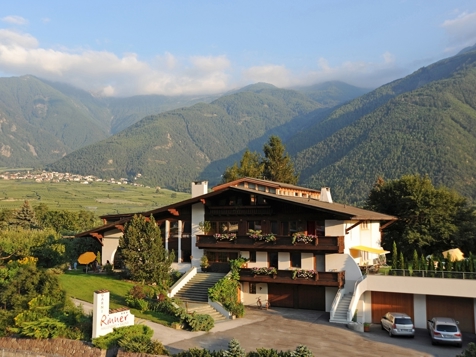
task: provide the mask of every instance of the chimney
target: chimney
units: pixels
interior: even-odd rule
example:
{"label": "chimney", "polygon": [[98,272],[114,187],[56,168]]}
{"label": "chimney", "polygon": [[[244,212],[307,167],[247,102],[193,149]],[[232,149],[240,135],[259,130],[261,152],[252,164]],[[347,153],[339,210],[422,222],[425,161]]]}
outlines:
{"label": "chimney", "polygon": [[208,193],[208,181],[196,181],[191,183],[191,192],[192,198]]}
{"label": "chimney", "polygon": [[320,197],[320,201],[324,202],[333,203],[333,201],[331,195],[330,188],[328,187],[323,187],[322,189],[321,187]]}

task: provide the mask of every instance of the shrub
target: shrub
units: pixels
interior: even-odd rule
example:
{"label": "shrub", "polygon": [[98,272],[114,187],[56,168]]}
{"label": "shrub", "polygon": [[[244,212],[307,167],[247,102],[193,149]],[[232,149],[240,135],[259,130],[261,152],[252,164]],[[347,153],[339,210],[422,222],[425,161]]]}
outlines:
{"label": "shrub", "polygon": [[187,314],[185,317],[184,321],[189,328],[193,331],[210,331],[214,326],[214,322],[213,318],[209,315],[205,314]]}
{"label": "shrub", "polygon": [[462,353],[457,355],[456,357],[476,357],[476,344],[472,342],[471,341],[468,345],[467,349],[462,352]]}
{"label": "shrub", "polygon": [[277,350],[271,349],[259,348],[255,351],[252,351],[247,354],[247,357],[280,357],[280,355]]}
{"label": "shrub", "polygon": [[210,351],[206,349],[192,348],[188,349],[190,350],[183,351],[173,355],[175,356],[173,357],[222,357],[224,351],[221,350],[217,351]]}
{"label": "shrub", "polygon": [[303,345],[300,345],[295,349],[296,350],[291,352],[291,357],[313,357],[313,354],[308,347]]}
{"label": "shrub", "polygon": [[19,333],[22,336],[31,338],[42,339],[53,338],[64,335],[64,332],[66,328],[66,325],[58,320],[47,317],[43,317],[35,321],[31,321],[23,322],[19,328],[12,328],[11,331]]}
{"label": "shrub", "polygon": [[[112,332],[106,335],[95,338],[92,342],[94,346],[104,350],[111,349],[115,347],[122,347],[121,345],[122,343],[129,346],[136,346],[137,341],[142,341],[141,342],[145,349],[150,348],[150,344],[143,341],[150,341],[153,334],[153,330],[149,327],[145,325],[133,325],[124,327],[114,328]],[[137,352],[142,352],[147,353],[146,351],[134,351]],[[123,347],[125,349],[129,347]]]}
{"label": "shrub", "polygon": [[126,335],[118,341],[119,345],[124,351],[129,352],[145,353],[157,355],[169,355],[169,353],[161,343],[157,341],[151,340],[149,336],[143,335]]}
{"label": "shrub", "polygon": [[223,352],[223,356],[226,357],[245,357],[246,355],[245,350],[241,347],[237,339],[233,339],[229,342],[228,346],[228,350],[224,351]]}

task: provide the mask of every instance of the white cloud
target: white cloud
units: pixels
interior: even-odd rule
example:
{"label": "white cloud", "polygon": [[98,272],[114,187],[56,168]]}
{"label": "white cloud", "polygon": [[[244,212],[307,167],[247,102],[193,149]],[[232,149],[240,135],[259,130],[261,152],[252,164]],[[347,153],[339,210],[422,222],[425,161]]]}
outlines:
{"label": "white cloud", "polygon": [[16,16],[12,15],[13,16],[7,16],[2,18],[1,20],[4,22],[5,22],[18,25],[23,25],[28,24],[28,20],[27,20],[20,16]]}
{"label": "white cloud", "polygon": [[160,94],[170,95],[193,94],[207,94],[225,91],[229,88],[229,77],[226,72],[230,67],[230,62],[225,56],[209,57],[194,56],[189,59],[179,60],[169,53],[155,59],[153,63],[142,62],[135,53],[128,53],[118,56],[113,53],[104,51],[56,49],[41,48],[35,38],[28,34],[21,34],[10,30],[0,29],[0,71],[12,75],[32,74],[45,79],[64,82],[105,95],[115,95]]}
{"label": "white cloud", "polygon": [[394,56],[388,52],[382,54],[382,59],[379,63],[356,62],[346,62],[332,67],[325,59],[319,59],[314,69],[297,73],[282,65],[271,64],[252,67],[242,70],[240,79],[232,77],[235,73],[231,61],[225,56],[192,56],[188,58],[178,58],[170,53],[165,53],[148,62],[143,60],[135,53],[125,53],[119,56],[111,52],[80,49],[56,48],[43,48],[32,35],[0,28],[0,72],[9,75],[22,75],[29,74],[50,80],[69,83],[80,88],[107,96],[126,96],[143,94],[186,95],[222,93],[233,88],[256,82],[266,82],[281,87],[303,86],[331,80],[339,80],[362,87],[376,87],[409,73],[396,66]]}
{"label": "white cloud", "polygon": [[441,26],[445,29],[448,35],[450,46],[445,50],[448,52],[452,52],[456,50],[459,50],[465,47],[472,46],[476,44],[476,12],[470,13],[462,12],[464,13],[459,14],[456,18],[444,21]]}
{"label": "white cloud", "polygon": [[396,66],[394,55],[386,51],[382,56],[382,62],[376,63],[365,62],[361,61],[357,62],[345,62],[337,66],[332,67],[325,58],[318,59],[316,69],[301,73],[293,73],[283,66],[272,65],[256,67],[253,67],[244,71],[244,77],[250,82],[265,82],[273,84],[279,87],[286,87],[305,86],[328,81],[337,80],[358,86],[371,88],[380,86],[406,74],[406,71]]}

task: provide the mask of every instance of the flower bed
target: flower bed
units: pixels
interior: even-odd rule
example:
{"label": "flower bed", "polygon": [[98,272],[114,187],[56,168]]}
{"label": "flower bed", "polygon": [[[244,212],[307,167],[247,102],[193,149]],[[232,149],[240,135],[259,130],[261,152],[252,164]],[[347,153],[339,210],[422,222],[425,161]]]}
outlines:
{"label": "flower bed", "polygon": [[300,278],[308,279],[312,279],[316,276],[317,272],[313,270],[309,270],[299,269],[293,271],[293,279]]}
{"label": "flower bed", "polygon": [[259,268],[257,267],[253,267],[255,268],[251,268],[251,270],[252,274],[257,275],[276,275],[277,273],[277,269],[273,267],[263,267]]}
{"label": "flower bed", "polygon": [[271,233],[267,234],[262,234],[262,231],[260,230],[249,230],[247,234],[249,238],[254,239],[252,240],[259,241],[272,242],[276,241],[276,237]]}
{"label": "flower bed", "polygon": [[221,233],[216,233],[215,235],[214,233],[214,238],[218,241],[232,241],[236,240],[236,236],[237,237],[235,233],[231,233],[227,234],[226,233],[220,234]]}
{"label": "flower bed", "polygon": [[302,233],[294,233],[293,236],[292,240],[292,244],[295,244],[299,242],[304,243],[306,244],[311,243],[318,238],[316,235],[309,235]]}

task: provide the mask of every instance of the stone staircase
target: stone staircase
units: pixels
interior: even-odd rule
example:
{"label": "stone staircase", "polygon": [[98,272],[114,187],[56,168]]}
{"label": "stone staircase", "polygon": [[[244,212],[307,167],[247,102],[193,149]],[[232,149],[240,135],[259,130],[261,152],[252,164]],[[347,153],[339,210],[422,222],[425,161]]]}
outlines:
{"label": "stone staircase", "polygon": [[227,274],[221,273],[209,273],[199,272],[178,292],[173,296],[184,302],[184,304],[188,312],[195,312],[198,314],[208,314],[217,322],[227,319],[208,304],[208,289],[213,286],[222,278]]}
{"label": "stone staircase", "polygon": [[188,312],[192,313],[193,311],[197,314],[205,314],[209,315],[214,319],[215,323],[221,322],[227,320],[224,316],[207,303],[188,303],[186,304]]}
{"label": "stone staircase", "polygon": [[208,303],[208,288],[213,286],[222,278],[227,274],[220,273],[209,273],[199,272],[177,293],[173,296],[185,302],[198,303],[196,302]]}
{"label": "stone staircase", "polygon": [[340,300],[335,312],[334,317],[334,318],[329,320],[330,322],[335,323],[347,324],[349,322],[347,319],[347,312],[353,296],[352,294],[346,294]]}

